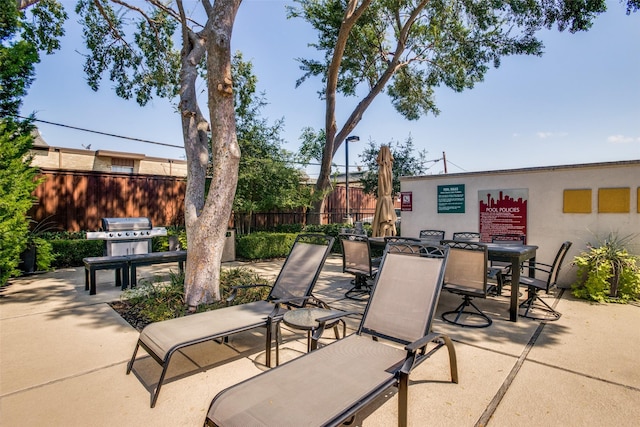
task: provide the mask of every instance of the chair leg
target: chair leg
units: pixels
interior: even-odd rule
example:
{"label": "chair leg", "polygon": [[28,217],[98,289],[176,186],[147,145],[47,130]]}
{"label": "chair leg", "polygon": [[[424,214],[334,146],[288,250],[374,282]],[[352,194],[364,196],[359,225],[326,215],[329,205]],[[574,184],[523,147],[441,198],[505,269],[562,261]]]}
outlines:
{"label": "chair leg", "polygon": [[[463,302],[454,310],[443,313],[441,317],[445,321],[463,327],[480,328],[489,327],[492,323],[492,319],[485,314],[471,301],[471,297],[464,295]],[[477,324],[460,322],[460,317],[464,314],[471,317],[476,316],[481,317],[485,322]],[[466,311],[465,307],[471,307],[476,311]],[[452,315],[456,315],[454,319],[451,319]]]}
{"label": "chair leg", "polygon": [[136,344],[132,357],[127,366],[126,375],[130,374],[139,348],[139,340]]}
{"label": "chair leg", "polygon": [[[538,296],[538,292],[537,288],[528,288],[528,298],[520,304],[520,308],[524,308],[526,310],[520,316],[535,320],[548,321],[556,321],[561,317],[561,313],[558,312]],[[533,310],[538,310],[547,314],[536,316],[533,312]],[[537,300],[540,304],[536,305]]]}
{"label": "chair leg", "polygon": [[159,381],[152,397],[151,406],[151,408],[154,408],[156,404],[157,399],[166,374],[169,361],[170,357],[169,357],[163,365],[162,368],[162,372]]}
{"label": "chair leg", "polygon": [[367,281],[367,277],[357,274],[355,278],[352,282],[355,286],[349,290],[345,293],[345,297],[353,300],[360,301],[366,300],[366,298],[370,295],[371,291],[371,285]]}
{"label": "chair leg", "polygon": [[398,427],[406,427],[408,424],[408,393],[409,377],[408,373],[400,372],[398,380]]}

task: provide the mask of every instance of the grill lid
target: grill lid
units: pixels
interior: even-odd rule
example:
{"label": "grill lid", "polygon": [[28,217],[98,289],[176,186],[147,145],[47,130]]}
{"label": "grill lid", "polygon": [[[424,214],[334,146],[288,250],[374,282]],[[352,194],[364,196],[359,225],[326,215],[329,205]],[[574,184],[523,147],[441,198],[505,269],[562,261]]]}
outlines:
{"label": "grill lid", "polygon": [[152,229],[152,224],[150,219],[146,217],[125,217],[123,218],[102,218],[102,229],[105,231],[117,231],[140,230],[147,230]]}

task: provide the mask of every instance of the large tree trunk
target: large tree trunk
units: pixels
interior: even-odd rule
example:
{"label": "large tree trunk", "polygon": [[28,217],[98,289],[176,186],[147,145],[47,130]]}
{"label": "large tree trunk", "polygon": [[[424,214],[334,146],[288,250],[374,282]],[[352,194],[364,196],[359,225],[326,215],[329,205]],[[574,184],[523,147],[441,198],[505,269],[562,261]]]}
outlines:
{"label": "large tree trunk", "polygon": [[[360,119],[361,115],[355,120],[349,120],[338,134],[337,130],[335,112],[338,80],[340,67],[349,35],[351,30],[361,15],[369,6],[371,0],[364,0],[359,7],[357,0],[350,0],[346,7],[344,20],[343,19],[327,76],[327,85],[325,93],[325,132],[326,138],[319,175],[316,185],[316,191],[326,194],[330,187],[331,163],[336,152],[349,133],[353,130]],[[324,198],[320,201],[313,204],[314,215],[308,215],[312,222],[320,225],[324,206]]]}
{"label": "large tree trunk", "polygon": [[[189,177],[185,197],[185,219],[189,251],[185,275],[185,302],[190,308],[220,299],[219,283],[221,262],[227,230],[237,183],[240,152],[236,137],[235,118],[232,90],[230,42],[234,20],[241,0],[216,0],[213,6],[207,9],[208,23],[200,34],[191,33],[183,24],[183,60],[181,96],[181,108]],[[211,150],[208,149],[207,123],[197,105],[195,84],[197,73],[196,66],[207,51],[207,77],[211,140]],[[205,179],[211,153],[212,175],[208,194],[205,200]]]}

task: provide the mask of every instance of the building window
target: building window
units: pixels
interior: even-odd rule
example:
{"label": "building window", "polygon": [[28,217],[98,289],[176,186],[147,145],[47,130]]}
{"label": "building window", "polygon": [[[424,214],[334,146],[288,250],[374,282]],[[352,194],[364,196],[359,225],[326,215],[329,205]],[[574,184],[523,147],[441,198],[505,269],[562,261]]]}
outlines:
{"label": "building window", "polygon": [[118,158],[112,158],[111,163],[111,172],[131,173],[135,172],[134,171],[134,159]]}

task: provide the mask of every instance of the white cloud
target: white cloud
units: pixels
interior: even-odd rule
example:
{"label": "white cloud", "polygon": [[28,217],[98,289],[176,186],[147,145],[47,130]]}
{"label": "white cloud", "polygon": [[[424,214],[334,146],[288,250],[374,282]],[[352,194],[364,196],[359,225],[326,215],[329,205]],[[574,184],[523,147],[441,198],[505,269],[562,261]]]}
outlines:
{"label": "white cloud", "polygon": [[640,142],[640,137],[636,137],[636,138],[618,134],[619,135],[612,135],[607,138],[607,142],[616,144],[620,143],[624,144],[627,143]]}
{"label": "white cloud", "polygon": [[568,132],[544,132],[540,131],[536,133],[537,137],[541,139],[545,139],[555,137],[564,137],[568,135]]}

